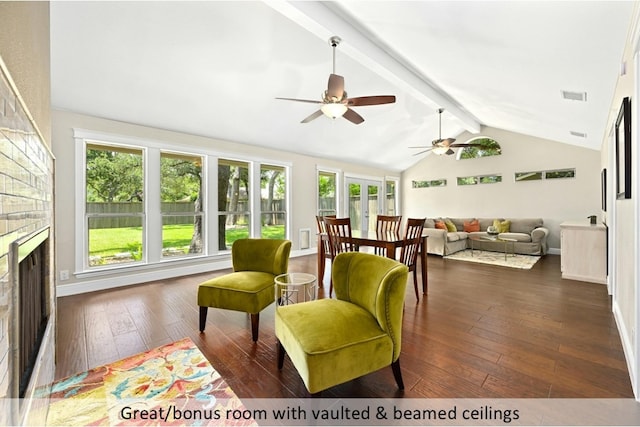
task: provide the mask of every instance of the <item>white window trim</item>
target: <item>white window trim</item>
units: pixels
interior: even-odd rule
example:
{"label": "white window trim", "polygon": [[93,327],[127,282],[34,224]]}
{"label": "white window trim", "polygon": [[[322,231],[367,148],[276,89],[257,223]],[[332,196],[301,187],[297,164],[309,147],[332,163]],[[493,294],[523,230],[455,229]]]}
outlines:
{"label": "white window trim", "polygon": [[[73,128],[73,136],[76,144],[75,149],[77,178],[75,182],[75,276],[80,277],[100,276],[114,272],[146,270],[160,264],[192,262],[199,259],[210,259],[228,255],[229,251],[218,251],[218,199],[208,190],[217,189],[218,171],[218,159],[235,160],[248,163],[250,170],[250,190],[253,194],[250,203],[252,222],[250,230],[252,236],[260,236],[260,212],[254,212],[254,206],[260,206],[260,168],[262,164],[285,168],[287,190],[286,231],[285,238],[289,238],[291,231],[291,176],[292,163],[235,153],[228,153],[196,147],[188,147],[150,139],[108,133],[78,128]],[[89,142],[113,146],[135,147],[142,150],[144,158],[145,214],[147,216],[143,242],[146,248],[143,262],[131,263],[98,267],[88,267],[88,236],[85,224],[86,192],[86,144]],[[153,171],[149,169],[149,156],[157,157],[159,165],[160,152],[171,152],[203,156],[203,180],[201,184],[206,208],[203,213],[204,228],[203,243],[203,253],[199,255],[163,259],[161,249],[157,254],[151,252],[154,244],[162,247],[161,234],[151,232],[153,228],[161,227],[162,221],[161,212],[148,209],[160,200],[160,186],[149,179]],[[258,201],[253,200],[257,195]]]}
{"label": "white window trim", "polygon": [[318,204],[319,198],[319,191],[318,186],[319,176],[320,172],[334,173],[336,177],[336,214],[340,214],[343,201],[341,197],[342,189],[342,183],[344,179],[342,170],[334,168],[321,166],[322,165],[316,165],[315,191],[316,209],[315,208],[316,214],[319,212],[320,208]]}

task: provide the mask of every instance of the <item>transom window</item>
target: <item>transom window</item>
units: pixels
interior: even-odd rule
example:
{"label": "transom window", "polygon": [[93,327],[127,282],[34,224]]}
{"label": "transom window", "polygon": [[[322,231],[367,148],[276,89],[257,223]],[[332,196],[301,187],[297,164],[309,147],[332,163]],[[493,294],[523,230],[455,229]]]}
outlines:
{"label": "transom window", "polygon": [[501,148],[497,141],[486,137],[477,137],[467,141],[466,144],[472,144],[472,146],[462,148],[458,154],[458,159],[472,159],[490,156],[501,155]]}

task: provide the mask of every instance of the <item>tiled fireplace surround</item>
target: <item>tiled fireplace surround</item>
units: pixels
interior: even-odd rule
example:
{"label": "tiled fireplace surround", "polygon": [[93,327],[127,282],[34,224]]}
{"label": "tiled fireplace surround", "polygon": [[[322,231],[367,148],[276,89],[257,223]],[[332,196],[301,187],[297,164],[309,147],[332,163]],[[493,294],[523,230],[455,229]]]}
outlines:
{"label": "tiled fireplace surround", "polygon": [[[42,424],[44,420],[33,419],[34,414],[46,415],[46,411],[34,409],[46,409],[46,403],[29,399],[35,386],[50,384],[54,378],[55,364],[55,285],[53,269],[53,187],[54,159],[33,122],[4,67],[0,71],[0,425],[17,425],[24,422]],[[45,227],[50,227],[50,258],[46,263],[45,280],[48,286],[49,321],[32,376],[31,382],[24,399],[15,399],[16,389],[14,358],[18,350],[16,340],[10,330],[15,309],[13,305],[16,296],[9,259],[9,249],[11,242],[24,238]],[[30,420],[23,419],[28,411]]]}

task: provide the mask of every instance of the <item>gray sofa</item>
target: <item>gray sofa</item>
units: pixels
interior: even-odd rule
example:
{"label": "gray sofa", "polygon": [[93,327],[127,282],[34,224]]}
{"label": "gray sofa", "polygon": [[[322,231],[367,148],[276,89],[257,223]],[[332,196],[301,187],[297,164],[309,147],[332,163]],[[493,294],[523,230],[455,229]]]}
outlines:
{"label": "gray sofa", "polygon": [[[444,220],[448,218],[429,218],[425,222],[425,231],[428,235],[427,244],[427,253],[445,256],[472,247],[468,238],[469,234],[488,236],[486,229],[493,224],[494,218],[449,218],[456,227],[457,231],[453,232],[435,228],[435,220]],[[539,218],[496,218],[510,221],[510,229],[508,233],[500,233],[498,236],[516,240],[513,246],[514,253],[532,255],[545,255],[548,249],[547,243],[548,229],[543,226],[543,220]],[[474,249],[501,251],[504,247],[495,242],[479,240],[474,242]],[[481,231],[468,233],[464,231],[464,222],[473,220],[478,219]]]}

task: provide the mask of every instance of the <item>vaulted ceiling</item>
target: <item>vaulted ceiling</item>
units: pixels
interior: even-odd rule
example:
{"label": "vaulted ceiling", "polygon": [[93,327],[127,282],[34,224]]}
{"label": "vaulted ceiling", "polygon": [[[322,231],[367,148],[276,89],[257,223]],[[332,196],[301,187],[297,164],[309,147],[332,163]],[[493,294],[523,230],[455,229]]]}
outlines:
{"label": "vaulted ceiling", "polygon": [[[403,171],[428,153],[417,157],[409,146],[428,145],[438,136],[437,108],[443,107],[442,137],[455,137],[465,131],[481,135],[483,125],[598,150],[603,140],[614,88],[622,67],[621,60],[634,3],[603,1],[575,2],[450,1],[256,2],[51,2],[51,51],[52,103],[55,108],[164,129]],[[282,97],[320,100],[332,68],[332,51],[327,40],[336,34],[343,40],[336,51],[336,73],[343,76],[349,97],[395,94],[396,104],[354,108],[366,120],[360,125],[323,116],[305,125],[299,122],[319,108],[313,104],[276,100]],[[586,101],[564,100],[563,91],[586,95]]]}

